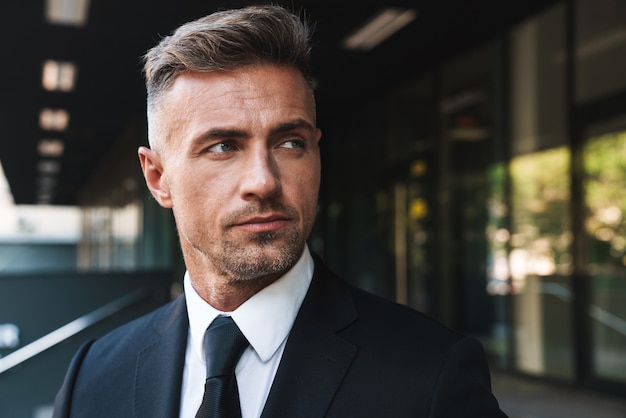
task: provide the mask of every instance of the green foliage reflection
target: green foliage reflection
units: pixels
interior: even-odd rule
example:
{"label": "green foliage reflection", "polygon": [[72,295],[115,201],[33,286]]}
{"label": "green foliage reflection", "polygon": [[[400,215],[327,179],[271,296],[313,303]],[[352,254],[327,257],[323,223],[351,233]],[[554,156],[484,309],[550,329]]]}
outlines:
{"label": "green foliage reflection", "polygon": [[567,274],[571,268],[571,247],[570,194],[570,150],[565,146],[535,153],[523,155],[511,160],[510,166],[512,201],[511,276],[518,286],[523,286],[524,279],[530,275],[547,276],[555,274]]}
{"label": "green foliage reflection", "polygon": [[585,229],[590,238],[589,257],[588,263],[593,264],[611,263],[626,264],[626,226],[624,222],[624,214],[626,210],[626,194],[624,190],[626,186],[626,131],[607,134],[590,139],[586,142],[583,152],[585,180],[584,185],[585,204],[588,212],[585,223]]}

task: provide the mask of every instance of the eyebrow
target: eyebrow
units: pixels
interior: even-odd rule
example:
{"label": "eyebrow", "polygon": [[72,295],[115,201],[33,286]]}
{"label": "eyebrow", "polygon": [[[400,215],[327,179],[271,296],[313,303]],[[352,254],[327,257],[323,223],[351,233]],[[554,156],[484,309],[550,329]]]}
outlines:
{"label": "eyebrow", "polygon": [[279,124],[277,127],[272,130],[272,133],[282,133],[297,129],[304,129],[308,130],[312,132],[316,129],[311,123],[303,119],[299,118],[296,120]]}
{"label": "eyebrow", "polygon": [[[213,140],[245,138],[251,136],[244,130],[233,128],[214,128],[202,133],[195,138],[193,142],[201,142]],[[311,132],[314,132],[316,128],[309,122],[303,119],[299,118],[292,121],[284,122],[278,125],[271,130],[272,135],[284,133],[298,129],[305,129]]]}

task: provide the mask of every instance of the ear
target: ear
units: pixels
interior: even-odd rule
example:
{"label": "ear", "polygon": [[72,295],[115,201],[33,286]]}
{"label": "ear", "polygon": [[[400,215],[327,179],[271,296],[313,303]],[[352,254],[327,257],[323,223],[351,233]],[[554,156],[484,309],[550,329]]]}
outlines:
{"label": "ear", "polygon": [[138,148],[138,155],[145,180],[148,188],[155,199],[163,208],[173,208],[173,203],[171,197],[169,185],[165,176],[161,158],[159,154],[149,148],[143,147]]}
{"label": "ear", "polygon": [[322,133],[321,129],[317,128],[316,127],[315,134],[315,141],[318,145],[322,135]]}

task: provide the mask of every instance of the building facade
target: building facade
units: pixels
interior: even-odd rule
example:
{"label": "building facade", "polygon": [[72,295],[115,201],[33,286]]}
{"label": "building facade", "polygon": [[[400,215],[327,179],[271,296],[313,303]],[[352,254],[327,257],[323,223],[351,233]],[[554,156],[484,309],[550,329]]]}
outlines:
{"label": "building facade", "polygon": [[[318,222],[309,244],[341,275],[357,285],[430,314],[447,325],[481,339],[496,367],[520,373],[621,393],[626,387],[626,202],[623,191],[626,184],[626,3],[620,0],[576,0],[559,2],[474,48],[445,61],[434,63],[430,69],[345,111],[341,118],[324,119],[321,111],[323,176]],[[183,269],[171,215],[159,208],[143,189],[138,171],[135,185],[108,182],[109,196],[125,196],[114,203],[85,198],[83,238],[79,251],[80,269],[144,269],[170,267],[179,272]],[[134,156],[137,139],[125,150]]]}

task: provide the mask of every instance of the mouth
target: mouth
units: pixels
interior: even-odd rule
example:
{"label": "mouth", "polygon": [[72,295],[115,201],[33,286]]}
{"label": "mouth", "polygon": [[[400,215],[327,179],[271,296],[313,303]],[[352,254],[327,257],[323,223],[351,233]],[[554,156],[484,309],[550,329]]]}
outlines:
{"label": "mouth", "polygon": [[285,227],[291,220],[291,218],[285,215],[277,214],[270,214],[268,215],[256,216],[239,221],[234,224],[233,227],[251,233],[264,233],[277,231]]}

